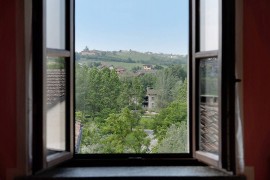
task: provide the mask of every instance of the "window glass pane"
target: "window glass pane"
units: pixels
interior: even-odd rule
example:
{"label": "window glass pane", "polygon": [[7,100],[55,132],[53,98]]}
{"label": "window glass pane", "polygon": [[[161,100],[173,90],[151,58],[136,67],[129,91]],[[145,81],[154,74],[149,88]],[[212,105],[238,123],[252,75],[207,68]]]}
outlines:
{"label": "window glass pane", "polygon": [[219,0],[200,0],[200,15],[199,13],[200,19],[200,51],[218,50],[219,44]]}
{"label": "window glass pane", "polygon": [[48,57],[47,60],[47,119],[46,123],[47,144],[48,154],[55,153],[60,151],[64,151],[66,148],[66,91],[66,75],[65,58],[56,58]]}
{"label": "window glass pane", "polygon": [[200,97],[199,95],[200,101],[199,107],[200,113],[200,150],[203,151],[215,154],[218,154],[219,134],[218,118],[219,114],[218,103],[219,105],[218,96],[218,79],[219,69],[218,62],[217,58],[211,58],[207,59],[201,59],[200,62],[199,72],[200,74]]}
{"label": "window glass pane", "polygon": [[145,0],[93,0],[89,1],[81,0],[76,0],[76,62],[76,87],[75,91],[76,99],[76,153],[94,154],[102,153],[189,153],[187,93],[188,84],[187,79],[188,40],[189,0],[176,0],[172,1],[162,0],[153,1]]}
{"label": "window glass pane", "polygon": [[65,36],[66,31],[65,27],[66,25],[65,20],[66,22],[65,15],[66,11],[65,10],[65,0],[46,0],[46,28],[47,48],[64,49],[65,49]]}

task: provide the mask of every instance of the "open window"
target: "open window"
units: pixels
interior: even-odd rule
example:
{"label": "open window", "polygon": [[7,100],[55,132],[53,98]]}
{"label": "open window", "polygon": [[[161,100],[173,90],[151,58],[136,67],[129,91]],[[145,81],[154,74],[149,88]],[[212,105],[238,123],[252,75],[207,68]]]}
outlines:
{"label": "open window", "polygon": [[195,158],[211,165],[231,171],[235,171],[235,145],[234,136],[235,132],[234,125],[234,95],[235,87],[234,61],[235,57],[234,53],[235,49],[234,43],[234,1],[222,0],[193,0],[192,3],[192,55],[191,63],[192,67],[192,100],[193,104],[192,108],[193,130],[193,153]]}
{"label": "open window", "polygon": [[93,0],[89,1],[81,0],[76,0],[75,33],[76,54],[75,67],[75,96],[76,148],[75,157],[108,159],[113,158],[136,158],[140,159],[192,157],[190,145],[188,110],[188,94],[187,87],[189,83],[187,74],[188,70],[189,28],[189,0],[173,1],[160,0],[156,2],[140,0],[132,0],[128,1],[122,0]]}
{"label": "open window", "polygon": [[[92,156],[80,156],[81,159],[110,157],[112,159],[123,158],[127,160],[156,159],[160,165],[167,157],[180,162],[183,157],[192,161],[198,160],[217,167],[231,171],[235,171],[234,120],[234,87],[235,83],[234,68],[234,0],[189,0],[189,41],[190,45],[189,52],[189,109],[189,118],[187,122],[190,131],[188,140],[189,147],[185,154],[142,155],[137,153],[111,156],[103,154]],[[78,150],[74,129],[75,125],[74,116],[75,111],[74,94],[74,72],[75,68],[74,63],[75,59],[74,46],[74,0],[42,0],[33,2],[33,114],[33,171],[37,172],[70,159],[79,157],[74,153]],[[145,99],[153,109],[158,106],[156,92],[148,88],[149,94]],[[150,72],[152,67],[144,65],[143,69]],[[86,48],[84,53],[97,53]],[[122,73],[124,69],[119,69],[118,73]],[[133,100],[133,104],[137,104],[137,100]]]}
{"label": "open window", "polygon": [[33,1],[33,85],[33,134],[33,171],[36,172],[52,166],[68,159],[72,158],[73,154],[73,89],[73,16],[73,0],[42,0],[40,1]]}

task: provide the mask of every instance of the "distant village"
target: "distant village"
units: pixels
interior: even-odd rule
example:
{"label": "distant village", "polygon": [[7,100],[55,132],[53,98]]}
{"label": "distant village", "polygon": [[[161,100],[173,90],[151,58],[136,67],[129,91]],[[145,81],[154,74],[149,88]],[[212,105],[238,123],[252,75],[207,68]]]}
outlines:
{"label": "distant village", "polygon": [[[83,56],[87,56],[85,55],[92,56],[101,55],[101,51],[95,50],[89,50],[89,49],[87,46],[79,53]],[[173,54],[170,54],[170,58],[173,59],[179,58],[178,57],[178,56]],[[131,50],[119,50],[119,52],[130,52],[133,50],[129,49]],[[151,55],[156,53],[150,52],[145,52],[145,54]],[[161,54],[163,54],[162,52]]]}
{"label": "distant village", "polygon": [[[148,87],[146,90],[146,94],[143,101],[142,106],[145,110],[150,112],[154,111],[156,105],[157,95],[157,90],[153,89],[152,87]],[[141,69],[140,69],[135,72],[134,72],[133,76],[138,76],[143,75],[147,73],[154,73],[156,72],[155,65],[147,64],[143,64]],[[123,67],[116,67],[112,65],[108,65],[107,63],[103,62],[100,63],[102,64],[98,67],[101,68],[109,68],[110,70],[114,70],[118,73],[116,74],[122,75],[127,72],[127,69]],[[80,55],[83,56],[96,56],[101,55],[101,51],[95,50],[90,50],[86,47],[83,51],[80,52]],[[147,54],[152,54],[152,52],[147,52]],[[79,63],[79,65],[82,65],[82,63]],[[130,51],[125,51],[128,52]]]}
{"label": "distant village", "polygon": [[[155,70],[155,65],[147,64],[143,64],[140,70],[139,68],[136,72],[134,72],[136,77],[137,76],[144,75],[146,73],[154,73],[156,69]],[[108,68],[112,70],[114,69],[117,73],[117,74],[121,75],[127,72],[127,69],[123,67],[119,67],[119,66],[116,67],[112,65],[108,65],[107,63],[101,62],[101,66],[100,64],[99,68]],[[97,56],[101,55],[101,51],[95,50],[89,50],[87,46],[83,51],[80,52],[80,55],[83,56]],[[147,54],[151,53],[152,52],[147,52]],[[119,51],[123,52],[125,51],[121,50]],[[128,52],[130,51],[126,51],[124,52]],[[78,64],[82,65],[81,63]],[[174,58],[173,55],[172,58]]]}

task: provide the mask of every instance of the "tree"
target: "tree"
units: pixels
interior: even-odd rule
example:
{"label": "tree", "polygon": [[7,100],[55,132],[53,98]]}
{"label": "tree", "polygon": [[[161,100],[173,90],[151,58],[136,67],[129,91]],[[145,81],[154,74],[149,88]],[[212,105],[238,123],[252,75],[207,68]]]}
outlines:
{"label": "tree", "polygon": [[121,109],[122,108],[128,107],[130,104],[130,86],[129,82],[125,81],[122,81],[121,84],[120,89],[120,93],[117,99],[117,103],[119,108]]}
{"label": "tree", "polygon": [[155,127],[154,129],[156,137],[160,140],[164,137],[167,131],[171,124],[175,124],[178,125],[182,122],[186,122],[187,120],[187,104],[185,103],[181,103],[176,101],[172,103],[166,108],[161,110],[159,114],[155,117]]}
{"label": "tree", "polygon": [[[84,65],[77,65],[75,70],[79,72],[76,75],[77,80],[76,85],[76,117],[80,118],[84,126],[83,133],[83,138],[81,146],[81,152],[88,153],[144,153],[149,152],[150,140],[143,127],[140,123],[141,113],[142,103],[146,87],[154,84],[162,89],[164,94],[159,94],[162,100],[166,103],[163,109],[160,109],[160,113],[154,117],[153,127],[155,135],[158,141],[158,145],[155,150],[162,151],[168,142],[172,141],[168,131],[173,123],[178,129],[182,122],[186,122],[187,114],[187,85],[186,80],[183,82],[176,76],[170,68],[165,69],[160,71],[158,77],[153,74],[148,74],[144,76],[134,77],[126,77],[120,80],[118,75],[115,70],[111,70],[108,68],[99,69],[94,67],[90,68]],[[86,114],[91,118],[86,118]]]}
{"label": "tree", "polygon": [[104,124],[103,129],[104,138],[102,142],[104,145],[104,153],[126,153],[131,152],[129,153],[140,152],[145,152],[149,145],[150,141],[151,140],[147,140],[147,135],[143,130],[138,124],[136,119],[134,115],[128,108],[124,108],[120,114],[110,114]]}
{"label": "tree", "polygon": [[176,126],[178,125],[173,124],[169,127],[164,137],[161,141],[157,146],[156,149],[157,153],[184,153],[188,152],[187,135],[187,126],[185,122],[181,122],[180,125]]}
{"label": "tree", "polygon": [[87,78],[87,89],[85,90],[86,94],[85,102],[87,107],[85,111],[92,117],[92,120],[96,120],[94,119],[99,116],[99,119],[104,120],[107,118],[110,113],[115,112],[115,111],[118,107],[116,102],[120,92],[120,81],[118,76],[115,70],[110,70],[109,68],[105,68],[101,70],[100,70],[96,68],[90,68],[88,73],[87,74],[83,79]]}
{"label": "tree", "polygon": [[134,66],[136,67],[132,67],[131,71],[134,73],[135,73],[143,68],[139,66]]}
{"label": "tree", "polygon": [[123,153],[125,150],[125,145],[126,137],[130,132],[130,125],[126,118],[126,114],[110,114],[108,118],[107,118],[103,128],[104,137],[105,137],[103,141],[102,141],[104,144],[104,152],[107,153]]}
{"label": "tree", "polygon": [[155,65],[155,67],[153,67],[157,70],[161,70],[165,68],[164,67],[159,65]]}
{"label": "tree", "polygon": [[127,151],[130,153],[145,153],[149,152],[150,140],[150,138],[148,138],[146,133],[144,131],[143,127],[139,126],[136,126],[131,133],[127,135],[126,141],[127,147],[129,147]]}
{"label": "tree", "polygon": [[102,133],[101,135],[100,128],[93,122],[88,123],[84,124],[82,137],[81,144],[81,151],[80,153],[88,154],[91,153],[101,153],[103,148],[103,146],[100,142],[100,141],[102,137]]}
{"label": "tree", "polygon": [[85,113],[86,109],[86,98],[89,85],[88,84],[88,78],[89,68],[85,65],[80,65],[76,63],[75,84],[75,94],[76,98],[75,107],[76,111],[81,111],[84,115]]}
{"label": "tree", "polygon": [[143,87],[138,77],[135,77],[132,81],[131,94],[131,98],[133,106],[133,109],[136,110],[141,109],[143,99],[144,93],[143,95],[144,90],[143,92]]}
{"label": "tree", "polygon": [[159,114],[155,116],[155,120],[154,129],[156,138],[158,138],[159,142],[163,139],[167,132],[167,129],[173,124],[177,125],[178,126],[183,122],[187,122],[187,83],[186,80],[184,84],[183,82],[182,84],[178,92],[179,92],[177,97],[175,101],[171,102],[168,107],[161,110]]}
{"label": "tree", "polygon": [[172,90],[179,79],[174,75],[172,70],[169,68],[168,68],[161,71],[157,74],[157,81],[155,85],[155,89],[156,89],[158,93],[157,96],[158,97],[157,101],[156,105],[157,104],[156,108],[159,110],[160,110],[167,107],[171,101],[172,102],[174,100],[173,98],[173,94]]}
{"label": "tree", "polygon": [[134,61],[129,57],[126,62],[129,63],[134,63],[136,61]]}
{"label": "tree", "polygon": [[186,68],[185,68],[181,65],[173,65],[169,67],[171,70],[173,75],[178,78],[183,82],[187,77],[187,72]]}
{"label": "tree", "polygon": [[140,82],[142,86],[143,90],[143,94],[146,94],[146,91],[147,87],[154,87],[154,86],[156,83],[157,79],[157,75],[155,74],[145,74],[142,76],[137,77],[140,79]]}

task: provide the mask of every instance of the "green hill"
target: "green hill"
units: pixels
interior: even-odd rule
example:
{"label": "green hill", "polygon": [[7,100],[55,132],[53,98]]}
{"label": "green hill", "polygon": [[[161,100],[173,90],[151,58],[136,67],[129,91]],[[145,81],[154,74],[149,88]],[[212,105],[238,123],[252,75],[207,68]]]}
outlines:
{"label": "green hill", "polygon": [[93,51],[88,51],[91,52],[95,52],[90,55],[83,55],[80,53],[76,53],[76,60],[86,62],[86,61],[99,62],[116,62],[131,63],[158,65],[167,66],[175,64],[183,64],[183,65],[187,63],[187,56],[185,55],[176,55],[168,54],[156,53],[148,52],[144,53],[130,50],[128,51],[122,51],[124,50],[116,51],[103,51],[95,50]]}

